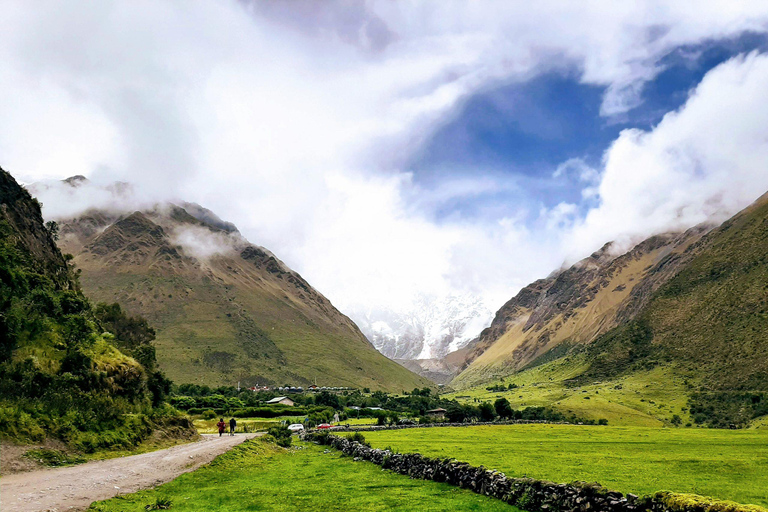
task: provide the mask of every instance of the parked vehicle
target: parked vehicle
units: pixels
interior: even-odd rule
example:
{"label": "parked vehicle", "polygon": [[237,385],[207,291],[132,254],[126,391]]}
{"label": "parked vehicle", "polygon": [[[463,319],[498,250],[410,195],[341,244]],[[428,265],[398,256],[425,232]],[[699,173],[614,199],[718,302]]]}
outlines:
{"label": "parked vehicle", "polygon": [[295,433],[304,431],[304,427],[303,424],[292,424],[287,427],[291,432],[295,432]]}

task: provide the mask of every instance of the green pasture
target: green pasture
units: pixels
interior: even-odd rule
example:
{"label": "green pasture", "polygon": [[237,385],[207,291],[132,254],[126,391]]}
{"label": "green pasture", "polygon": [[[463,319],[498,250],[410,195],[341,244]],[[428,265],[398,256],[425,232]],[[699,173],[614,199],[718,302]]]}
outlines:
{"label": "green pasture", "polygon": [[[580,374],[584,368],[581,355],[563,358],[509,377],[496,379],[484,385],[453,392],[444,397],[466,403],[492,402],[501,397],[505,397],[516,410],[532,406],[546,406],[587,419],[607,419],[610,425],[657,427],[670,424],[673,416],[678,414],[686,424],[690,419],[687,410],[687,397],[689,390],[683,372],[678,368],[660,366],[646,371],[640,371],[614,380],[590,383],[576,387],[568,387],[563,382]],[[515,389],[500,391],[489,391],[486,387],[503,386],[507,387],[511,384],[517,385]]]}
{"label": "green pasture", "polygon": [[429,481],[415,480],[383,470],[372,463],[356,462],[334,450],[326,454],[322,448],[309,444],[284,450],[260,439],[246,442],[197,471],[185,474],[173,481],[160,487],[92,504],[90,510],[107,512],[149,510],[168,506],[175,511],[288,511],[305,510],[404,511],[496,511],[514,512],[518,510],[503,502],[448,485]]}
{"label": "green pasture", "polygon": [[503,472],[509,476],[520,477],[524,476],[564,483],[575,481],[596,481],[611,489],[643,495],[662,490],[697,494],[764,506],[768,506],[768,428],[741,430],[555,425],[509,425],[511,426],[447,427],[370,432],[365,433],[366,438],[376,448],[390,447],[399,452],[415,452],[434,457],[450,457]]}
{"label": "green pasture", "polygon": [[336,424],[341,425],[347,425],[347,424],[351,425],[360,426],[377,425],[377,418],[348,418],[348,419],[340,421]]}

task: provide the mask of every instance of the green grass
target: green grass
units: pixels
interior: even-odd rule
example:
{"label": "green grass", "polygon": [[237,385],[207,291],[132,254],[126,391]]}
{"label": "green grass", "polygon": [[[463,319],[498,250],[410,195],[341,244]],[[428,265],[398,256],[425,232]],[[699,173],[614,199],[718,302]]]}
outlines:
{"label": "green grass", "polygon": [[[463,403],[492,402],[503,396],[509,400],[513,408],[520,409],[531,406],[546,406],[587,419],[607,419],[612,426],[642,426],[655,427],[669,425],[673,415],[679,415],[686,424],[691,419],[687,413],[687,389],[682,370],[668,366],[660,366],[646,371],[642,371],[607,381],[590,383],[575,387],[566,386],[564,381],[575,376],[583,369],[582,356],[578,355],[560,359],[506,378],[446,395],[448,399],[455,398]],[[514,383],[520,387],[502,392],[489,391],[485,388],[501,384],[508,385]]]}
{"label": "green grass", "polygon": [[[237,419],[237,423],[236,432],[243,432],[246,426],[248,432],[266,431],[271,427],[280,425],[283,418],[278,417],[276,418],[257,418]],[[195,428],[202,434],[211,434],[218,433],[218,429],[216,425],[220,419],[218,417],[213,419],[197,419],[193,421]],[[229,429],[228,422],[230,418],[226,418],[225,421],[227,424],[227,432]]]}
{"label": "green grass", "polygon": [[362,426],[377,425],[377,418],[348,418],[348,419],[340,421],[336,424],[341,425],[348,425],[346,424],[357,426]]}
{"label": "green grass", "polygon": [[454,457],[460,460],[505,472],[508,476],[525,476],[563,483],[574,481],[596,481],[611,489],[638,494],[647,494],[661,490],[704,495],[749,504],[768,505],[768,429],[732,431],[688,428],[670,429],[635,427],[607,427],[560,425],[516,425],[512,426],[418,429],[365,433],[366,439],[378,448],[391,447],[400,452],[415,452],[434,457]]}
{"label": "green grass", "polygon": [[180,476],[174,481],[156,488],[92,504],[91,510],[115,512],[120,511],[133,512],[169,501],[173,511],[284,511],[307,510],[404,511],[514,511],[518,510],[502,502],[445,484],[419,480],[381,470],[378,466],[367,462],[355,462],[335,451],[325,454],[322,448],[309,444],[297,449],[284,450],[260,440],[252,440],[237,447],[200,470]]}

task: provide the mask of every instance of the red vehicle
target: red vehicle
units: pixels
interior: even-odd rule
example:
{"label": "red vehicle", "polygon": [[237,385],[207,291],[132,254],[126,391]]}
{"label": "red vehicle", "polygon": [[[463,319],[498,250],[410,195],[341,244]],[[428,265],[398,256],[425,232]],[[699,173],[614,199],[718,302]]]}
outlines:
{"label": "red vehicle", "polygon": [[319,425],[318,424],[317,429],[330,429],[331,427],[331,425],[327,423],[323,423]]}

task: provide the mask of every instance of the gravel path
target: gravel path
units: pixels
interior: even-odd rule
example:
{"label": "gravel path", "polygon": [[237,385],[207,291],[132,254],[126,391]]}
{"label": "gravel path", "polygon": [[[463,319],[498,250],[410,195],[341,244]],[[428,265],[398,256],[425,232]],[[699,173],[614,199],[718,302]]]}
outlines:
{"label": "gravel path", "polygon": [[46,511],[56,512],[86,509],[92,502],[151,487],[167,482],[186,472],[192,471],[256,434],[241,434],[234,436],[202,435],[200,441],[179,445],[163,450],[132,456],[92,462],[69,467],[14,474],[0,478],[0,509],[4,512],[23,512]]}

